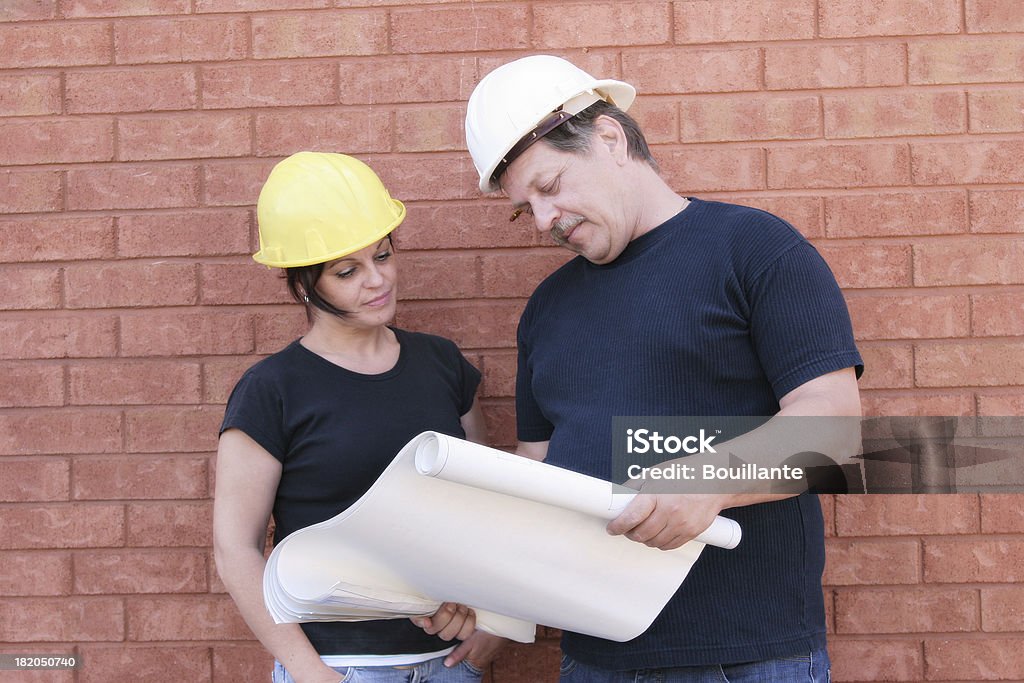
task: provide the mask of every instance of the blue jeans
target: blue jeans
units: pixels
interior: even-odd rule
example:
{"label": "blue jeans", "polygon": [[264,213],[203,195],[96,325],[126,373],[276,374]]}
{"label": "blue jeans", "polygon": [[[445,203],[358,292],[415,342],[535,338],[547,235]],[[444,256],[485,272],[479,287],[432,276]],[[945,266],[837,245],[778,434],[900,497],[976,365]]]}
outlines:
{"label": "blue jeans", "polygon": [[[465,660],[450,668],[443,667],[444,657],[438,657],[418,664],[405,666],[355,667],[338,667],[334,669],[342,676],[342,683],[479,683],[483,672]],[[280,663],[276,660],[271,683],[296,683]]]}
{"label": "blue jeans", "polygon": [[633,670],[629,671],[610,671],[588,666],[563,654],[559,683],[830,683],[830,664],[826,649],[821,649],[804,654],[744,664]]}

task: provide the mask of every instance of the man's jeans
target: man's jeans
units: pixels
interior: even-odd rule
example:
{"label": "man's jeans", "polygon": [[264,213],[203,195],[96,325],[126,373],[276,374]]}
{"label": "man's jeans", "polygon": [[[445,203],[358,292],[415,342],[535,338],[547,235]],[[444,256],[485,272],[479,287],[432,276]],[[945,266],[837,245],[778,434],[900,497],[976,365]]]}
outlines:
{"label": "man's jeans", "polygon": [[830,683],[830,664],[826,650],[822,649],[807,654],[735,665],[688,667],[657,669],[644,669],[629,671],[608,671],[588,666],[563,655],[561,670],[560,683]]}
{"label": "man's jeans", "polygon": [[[465,660],[450,668],[443,667],[444,656],[418,664],[405,666],[355,667],[340,667],[335,669],[342,678],[343,683],[477,683],[481,680],[482,672]],[[275,662],[275,666],[272,679],[272,683],[295,683],[293,679],[279,662]]]}

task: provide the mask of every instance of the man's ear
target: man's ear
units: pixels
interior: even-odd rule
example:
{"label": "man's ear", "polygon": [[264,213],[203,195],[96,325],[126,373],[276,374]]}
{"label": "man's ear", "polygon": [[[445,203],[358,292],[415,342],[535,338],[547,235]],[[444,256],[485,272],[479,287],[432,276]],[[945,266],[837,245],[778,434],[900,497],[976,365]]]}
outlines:
{"label": "man's ear", "polygon": [[599,115],[594,123],[594,133],[596,142],[605,146],[619,165],[628,161],[628,145],[625,133],[620,123],[607,115]]}

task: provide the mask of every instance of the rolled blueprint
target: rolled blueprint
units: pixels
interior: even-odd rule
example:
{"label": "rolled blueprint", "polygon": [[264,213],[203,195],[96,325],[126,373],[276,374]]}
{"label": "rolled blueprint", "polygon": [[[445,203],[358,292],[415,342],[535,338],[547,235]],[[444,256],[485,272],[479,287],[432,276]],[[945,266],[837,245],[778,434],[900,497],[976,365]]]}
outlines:
{"label": "rolled blueprint", "polygon": [[[415,464],[419,474],[537,502],[562,507],[606,520],[616,518],[638,493],[626,487],[568,470],[441,434],[430,432],[424,434],[416,449]],[[699,542],[727,549],[735,548],[741,540],[741,527],[733,520],[718,516],[708,528],[694,539]]]}

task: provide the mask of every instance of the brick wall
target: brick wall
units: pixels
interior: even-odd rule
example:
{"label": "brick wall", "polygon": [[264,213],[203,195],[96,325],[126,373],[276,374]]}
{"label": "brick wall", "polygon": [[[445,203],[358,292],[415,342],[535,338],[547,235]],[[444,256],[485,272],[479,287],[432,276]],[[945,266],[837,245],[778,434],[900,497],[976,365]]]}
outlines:
{"label": "brick wall", "polygon": [[[88,664],[76,674],[0,674],[0,680],[265,680],[268,658],[251,639],[216,575],[210,552],[211,460],[225,397],[244,367],[302,332],[303,319],[275,274],[249,261],[256,244],[253,203],[267,171],[281,156],[306,148],[351,152],[372,164],[410,213],[398,234],[404,282],[399,323],[455,338],[485,373],[482,396],[494,445],[513,443],[514,323],[536,281],[566,257],[508,218],[505,200],[479,197],[460,131],[465,100],[480,76],[504,61],[533,52],[556,52],[596,74],[630,80],[642,93],[635,109],[671,182],[679,191],[762,206],[792,221],[821,249],[846,292],[868,369],[860,384],[869,414],[1003,415],[1024,413],[1024,9],[1019,0],[697,0],[629,2],[450,2],[379,0],[2,0],[0,8],[0,590],[0,651],[79,652]],[[827,497],[829,560],[825,586],[836,681],[959,681],[1024,679],[1024,517],[1018,496]],[[558,644],[547,631],[536,646],[511,648],[493,668],[494,683],[554,681]]]}

